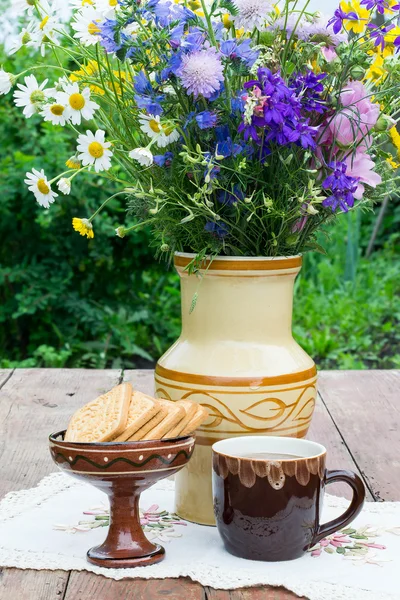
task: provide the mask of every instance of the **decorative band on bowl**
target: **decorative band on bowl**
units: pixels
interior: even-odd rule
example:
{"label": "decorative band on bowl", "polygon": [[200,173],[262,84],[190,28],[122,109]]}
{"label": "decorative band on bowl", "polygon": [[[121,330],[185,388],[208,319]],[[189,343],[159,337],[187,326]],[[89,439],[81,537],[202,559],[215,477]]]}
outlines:
{"label": "decorative band on bowl", "polygon": [[303,382],[316,377],[317,371],[315,366],[300,372],[268,377],[244,377],[244,378],[212,376],[187,373],[166,369],[157,363],[155,371],[158,376],[168,380],[194,384],[203,384],[211,386],[248,387],[268,387],[270,386]]}
{"label": "decorative band on bowl", "polygon": [[[277,271],[282,270],[297,269],[301,268],[302,262],[302,256],[298,255],[293,257],[262,258],[232,259],[230,257],[213,259],[210,266],[210,259],[204,260],[201,264],[201,268],[211,271]],[[174,266],[184,268],[193,260],[194,256],[182,254],[175,254],[174,259]]]}

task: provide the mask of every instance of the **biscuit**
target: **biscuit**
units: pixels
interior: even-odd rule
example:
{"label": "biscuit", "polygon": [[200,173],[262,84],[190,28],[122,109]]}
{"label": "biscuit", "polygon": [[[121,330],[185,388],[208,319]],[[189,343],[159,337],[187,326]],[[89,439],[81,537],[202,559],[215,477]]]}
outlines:
{"label": "biscuit", "polygon": [[137,441],[147,439],[146,434],[150,431],[157,425],[167,416],[168,412],[168,407],[164,405],[158,400],[158,413],[154,416],[146,423],[131,436],[127,441]]}
{"label": "biscuit", "polygon": [[209,410],[199,404],[196,413],[192,419],[180,433],[179,436],[184,436],[194,432],[203,422],[207,420],[209,414]]}
{"label": "biscuit", "polygon": [[147,423],[159,412],[160,406],[158,401],[138,391],[134,391],[131,400],[128,413],[128,417],[126,427],[122,433],[112,441],[121,442],[129,440],[141,427]]}
{"label": "biscuit", "polygon": [[126,427],[129,409],[132,393],[132,386],[128,383],[124,383],[115,387],[105,394],[90,402],[77,411],[71,418],[65,437],[65,441],[74,442],[104,442],[109,441],[122,433]]}
{"label": "biscuit", "polygon": [[146,434],[145,438],[141,438],[144,440],[157,440],[161,439],[186,416],[186,412],[183,406],[178,405],[177,403],[166,400],[160,399],[159,401],[161,405],[165,406],[168,410],[167,414],[162,421]]}
{"label": "biscuit", "polygon": [[198,408],[198,404],[187,400],[180,400],[175,403],[184,407],[186,412],[186,416],[176,425],[167,433],[165,437],[172,438],[179,437],[181,433],[194,417],[196,413]]}

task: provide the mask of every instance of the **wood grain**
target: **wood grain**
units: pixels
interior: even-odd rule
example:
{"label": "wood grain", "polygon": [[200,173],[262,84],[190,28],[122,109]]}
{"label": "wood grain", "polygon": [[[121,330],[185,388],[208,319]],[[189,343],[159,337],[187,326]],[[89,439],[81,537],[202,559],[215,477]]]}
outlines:
{"label": "wood grain", "polygon": [[68,585],[67,591],[63,600],[87,600],[91,599],[100,600],[152,600],[164,598],[172,600],[205,600],[205,593],[203,587],[199,584],[183,578],[176,579],[150,580],[137,579],[133,580],[123,580],[117,581],[89,573],[84,573],[72,572]]}
{"label": "wood grain", "polygon": [[64,571],[42,571],[7,569],[0,569],[0,600],[63,600],[67,585],[69,573]]}
{"label": "wood grain", "polygon": [[322,373],[320,379],[320,390],[323,401],[351,454],[376,498],[384,500],[400,500],[400,462],[398,456],[400,433],[400,405],[399,401],[400,379],[400,371],[334,371]]}
{"label": "wood grain", "polygon": [[246,589],[228,591],[226,590],[215,590],[211,588],[206,588],[206,596],[207,600],[295,600],[301,598],[298,596],[282,587],[278,587],[262,586],[264,587],[244,588]]}

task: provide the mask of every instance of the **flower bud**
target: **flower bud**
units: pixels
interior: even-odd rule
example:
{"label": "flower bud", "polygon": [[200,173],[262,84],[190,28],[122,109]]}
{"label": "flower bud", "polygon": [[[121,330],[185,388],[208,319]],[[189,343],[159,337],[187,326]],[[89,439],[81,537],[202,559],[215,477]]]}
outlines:
{"label": "flower bud", "polygon": [[380,133],[388,131],[394,126],[396,125],[396,121],[391,117],[390,116],[385,114],[381,114],[376,124],[375,123],[374,131]]}
{"label": "flower bud", "polygon": [[360,81],[364,78],[365,74],[365,70],[362,66],[358,65],[354,65],[350,70],[350,74],[351,78],[355,80]]}
{"label": "flower bud", "polygon": [[170,249],[169,245],[165,243],[163,243],[160,247],[161,252],[168,252]]}
{"label": "flower bud", "polygon": [[123,226],[119,226],[119,227],[115,229],[115,231],[116,235],[120,238],[124,238],[125,236],[125,227]]}

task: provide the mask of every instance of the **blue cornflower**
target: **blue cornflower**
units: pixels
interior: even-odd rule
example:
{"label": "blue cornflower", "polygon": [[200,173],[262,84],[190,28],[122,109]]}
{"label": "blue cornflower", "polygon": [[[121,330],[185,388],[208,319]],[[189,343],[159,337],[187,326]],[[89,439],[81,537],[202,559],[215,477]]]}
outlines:
{"label": "blue cornflower", "polygon": [[228,235],[229,231],[228,227],[225,223],[221,222],[207,221],[206,225],[205,225],[204,229],[208,232],[214,237],[221,240],[225,238]]}
{"label": "blue cornflower", "polygon": [[395,10],[399,10],[400,8],[400,4],[394,6],[390,6],[389,2],[386,0],[362,0],[361,5],[365,6],[367,10],[371,10],[376,9],[379,13],[383,15],[385,13],[385,9]]}
{"label": "blue cornflower", "polygon": [[323,181],[322,186],[323,189],[332,191],[332,195],[325,199],[321,204],[325,207],[330,207],[334,213],[339,208],[344,212],[348,212],[349,208],[354,207],[354,194],[357,190],[359,178],[357,178],[346,175],[347,165],[343,162],[338,161],[329,163],[328,166],[333,172]]}
{"label": "blue cornflower", "polygon": [[327,76],[326,72],[317,75],[309,69],[306,74],[298,73],[292,76],[289,83],[296,93],[299,98],[302,105],[307,112],[316,112],[322,114],[327,109],[320,95],[324,92],[324,86],[322,82]]}
{"label": "blue cornflower", "polygon": [[147,113],[158,116],[162,114],[163,109],[160,103],[165,97],[162,95],[156,95],[149,80],[141,70],[134,78],[134,89],[137,93],[135,96],[135,100],[138,108],[146,110]]}
{"label": "blue cornflower", "polygon": [[232,156],[237,156],[243,152],[243,146],[232,141],[229,129],[227,125],[221,125],[223,126],[216,127],[215,131],[217,140],[216,153],[226,158]]}
{"label": "blue cornflower", "polygon": [[160,167],[164,167],[164,166],[168,167],[171,165],[173,157],[173,153],[171,152],[167,152],[164,154],[159,155],[155,155],[153,156],[154,164],[155,164]]}
{"label": "blue cornflower", "polygon": [[335,10],[334,15],[327,23],[327,29],[333,24],[333,31],[336,35],[342,30],[343,26],[343,20],[359,20],[359,16],[353,11],[346,13],[340,8]]}
{"label": "blue cornflower", "polygon": [[385,35],[390,31],[395,28],[395,24],[388,25],[387,27],[383,27],[377,26],[373,24],[368,24],[368,26],[371,30],[370,37],[375,40],[374,43],[375,47],[381,46],[382,52],[385,47]]}
{"label": "blue cornflower", "polygon": [[107,53],[114,53],[122,48],[123,42],[127,40],[126,36],[120,33],[119,36],[119,42],[116,42],[116,38],[118,33],[118,22],[115,20],[106,19],[106,20],[98,25],[100,30],[98,34],[100,39],[100,43],[105,49]]}
{"label": "blue cornflower", "polygon": [[218,201],[222,204],[231,206],[235,204],[239,201],[244,199],[245,195],[243,191],[239,185],[235,184],[232,192],[225,190],[220,190],[217,197]]}
{"label": "blue cornflower", "polygon": [[222,43],[220,49],[222,54],[228,57],[232,60],[239,59],[245,63],[247,67],[251,68],[259,57],[259,51],[251,49],[251,39],[247,39],[240,43],[236,40],[227,40]]}
{"label": "blue cornflower", "polygon": [[200,129],[207,129],[215,127],[217,122],[218,117],[216,113],[211,111],[204,111],[199,113],[194,117]]}
{"label": "blue cornflower", "polygon": [[153,89],[149,80],[146,76],[142,70],[134,78],[134,89],[138,94],[145,95],[150,95],[153,93]]}

